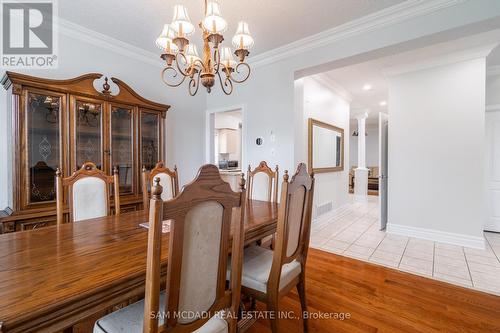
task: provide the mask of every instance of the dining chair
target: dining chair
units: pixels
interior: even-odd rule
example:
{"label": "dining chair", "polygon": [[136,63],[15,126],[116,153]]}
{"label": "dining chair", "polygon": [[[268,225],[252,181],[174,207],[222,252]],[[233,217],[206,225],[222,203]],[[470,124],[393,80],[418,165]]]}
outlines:
{"label": "dining chair", "polygon": [[177,195],[179,191],[178,176],[177,166],[174,166],[174,170],[168,169],[170,168],[164,166],[164,163],[160,160],[152,170],[148,172],[144,166],[142,170],[142,182],[143,204],[144,210],[148,209],[149,201],[149,189],[153,184],[155,177],[159,177],[163,188],[163,191],[161,196],[164,201],[170,200]]}
{"label": "dining chair", "polygon": [[[288,171],[285,171],[279,207],[275,248],[272,250],[255,245],[245,249],[243,263],[242,290],[244,294],[267,304],[267,310],[275,314],[271,320],[272,333],[279,332],[279,300],[296,286],[300,300],[302,313],[307,311],[305,288],[305,278],[306,262],[309,243],[314,185],[314,176],[308,174],[306,165],[302,162],[289,183]],[[303,317],[304,332],[308,331],[307,317]]]}
{"label": "dining chair", "polygon": [[[248,199],[260,200],[272,202],[277,202],[278,196],[278,189],[279,169],[277,165],[274,171],[269,167],[266,161],[261,161],[257,167],[253,171],[250,164],[248,167],[248,171],[247,175],[248,183],[247,189],[248,195]],[[254,192],[255,187],[257,187],[257,191]]]}
{"label": "dining chair", "polygon": [[113,184],[115,216],[120,214],[120,201],[119,190],[119,177],[117,168],[113,168],[113,176],[109,176],[97,168],[95,164],[91,162],[85,162],[79,170],[75,171],[70,177],[63,178],[61,170],[57,167],[56,174],[56,206],[57,224],[64,224],[64,186],[68,187],[69,220],[72,222],[111,215],[109,185]]}
{"label": "dining chair", "polygon": [[[276,203],[278,198],[278,191],[279,169],[277,164],[274,171],[269,167],[266,161],[261,161],[257,167],[252,171],[250,164],[248,167],[247,177],[248,181],[247,190],[248,196],[248,200],[261,200]],[[274,249],[275,235],[271,235],[262,239],[257,242],[258,245],[269,246]],[[256,186],[257,190],[255,192],[254,190]]]}
{"label": "dining chair", "polygon": [[[178,196],[166,202],[161,199],[162,190],[159,177],[155,178],[151,192],[146,269],[145,299],[108,315],[98,320],[94,327],[94,333],[129,332],[173,332],[220,333],[224,332],[237,333],[237,315],[240,302],[242,255],[243,251],[245,199],[244,176],[241,177],[239,192],[233,192],[229,184],[223,181],[216,166],[212,165],[204,165],[200,169],[195,180],[184,187]],[[160,291],[161,251],[161,242],[168,239],[169,243],[166,291]],[[162,239],[162,220],[171,219],[170,236]],[[229,281],[226,285],[226,272],[229,260],[235,269],[231,271]],[[241,207],[238,213],[232,224],[232,213],[234,207]],[[230,261],[228,255],[230,248],[232,253]]]}

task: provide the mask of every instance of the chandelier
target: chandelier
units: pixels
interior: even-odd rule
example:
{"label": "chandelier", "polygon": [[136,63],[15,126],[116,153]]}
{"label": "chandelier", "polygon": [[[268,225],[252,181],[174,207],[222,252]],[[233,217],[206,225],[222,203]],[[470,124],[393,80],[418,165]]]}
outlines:
{"label": "chandelier", "polygon": [[172,87],[179,87],[187,78],[189,94],[193,97],[198,91],[200,83],[210,92],[218,77],[222,89],[227,96],[233,92],[233,83],[244,83],[250,75],[250,67],[244,60],[249,54],[249,48],[253,46],[254,41],[249,32],[248,24],[242,21],[238,23],[237,30],[232,41],[238,61],[235,61],[230,47],[222,47],[221,44],[224,40],[223,34],[228,28],[227,22],[221,15],[219,2],[215,0],[205,0],[205,16],[199,25],[203,36],[203,53],[200,59],[196,46],[190,43],[188,37],[194,33],[195,29],[189,18],[186,8],[182,5],[175,5],[173,19],[171,24],[165,24],[161,34],[156,40],[156,44],[162,51],[161,58],[167,63],[161,74],[161,78],[166,85]]}

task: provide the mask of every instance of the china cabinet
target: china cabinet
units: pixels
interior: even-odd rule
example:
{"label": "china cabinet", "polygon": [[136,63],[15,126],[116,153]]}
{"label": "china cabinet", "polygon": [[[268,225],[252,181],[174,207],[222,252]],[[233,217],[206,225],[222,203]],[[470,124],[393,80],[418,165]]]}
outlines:
{"label": "china cabinet", "polygon": [[[4,233],[41,227],[56,223],[55,198],[55,170],[60,167],[65,177],[69,176],[85,162],[91,161],[109,175],[115,165],[119,169],[120,191],[122,211],[134,211],[142,208],[140,173],[143,166],[151,170],[159,160],[163,160],[164,142],[164,120],[169,106],[147,100],[139,95],[121,80],[112,77],[110,82],[100,74],[93,73],[66,80],[55,80],[29,76],[7,71],[1,82],[7,91],[12,123],[12,145],[10,158],[12,167],[12,205],[0,213],[0,232]],[[113,94],[111,87],[114,84],[119,92]],[[96,89],[100,84],[102,88]]]}

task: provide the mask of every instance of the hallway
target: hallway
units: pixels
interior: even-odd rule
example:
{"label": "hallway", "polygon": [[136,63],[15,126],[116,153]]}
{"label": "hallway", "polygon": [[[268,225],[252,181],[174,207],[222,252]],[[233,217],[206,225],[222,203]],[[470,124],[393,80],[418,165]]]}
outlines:
{"label": "hallway", "polygon": [[314,221],[311,234],[311,247],[419,275],[495,294],[500,295],[500,242],[500,233],[485,233],[487,249],[483,250],[474,249],[414,238],[390,234],[379,230],[378,207],[378,197],[369,196],[369,201],[365,203],[354,203],[351,195],[351,203],[343,207],[330,216],[320,218]]}

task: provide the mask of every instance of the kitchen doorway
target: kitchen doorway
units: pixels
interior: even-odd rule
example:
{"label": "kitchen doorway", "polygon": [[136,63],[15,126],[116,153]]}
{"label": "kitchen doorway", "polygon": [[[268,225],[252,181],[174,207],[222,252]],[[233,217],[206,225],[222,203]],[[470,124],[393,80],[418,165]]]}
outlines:
{"label": "kitchen doorway", "polygon": [[243,107],[230,107],[232,108],[217,110],[209,110],[207,114],[207,137],[206,162],[216,165],[219,169],[222,178],[229,183],[234,191],[238,190],[239,179],[243,170],[244,156],[244,136],[245,132]]}

